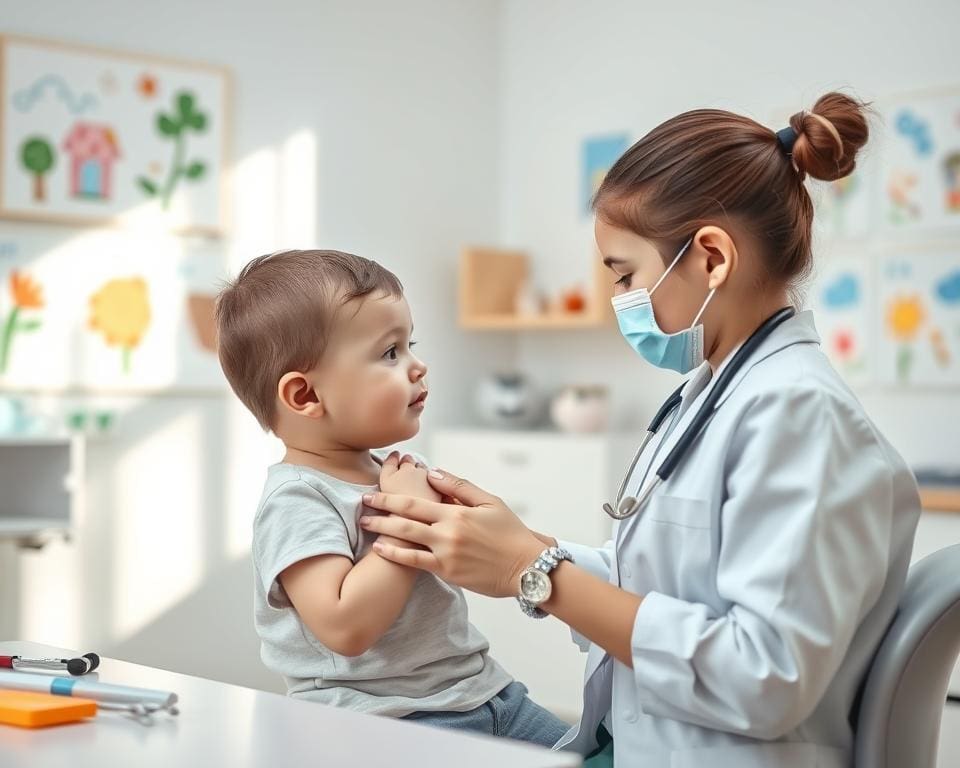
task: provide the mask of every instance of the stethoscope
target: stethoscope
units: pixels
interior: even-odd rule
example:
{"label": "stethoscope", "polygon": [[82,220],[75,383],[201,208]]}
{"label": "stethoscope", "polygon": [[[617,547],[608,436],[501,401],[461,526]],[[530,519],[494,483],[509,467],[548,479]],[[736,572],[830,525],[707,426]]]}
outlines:
{"label": "stethoscope", "polygon": [[763,322],[737,351],[722,372],[699,411],[656,471],[654,477],[642,490],[638,497],[624,496],[627,485],[644,450],[667,418],[679,407],[686,382],[673,392],[655,414],[618,490],[615,508],[608,503],[603,503],[603,510],[614,520],[624,520],[635,514],[649,499],[658,486],[669,478],[680,462],[689,451],[714,415],[717,403],[733,378],[757,349],[776,328],[795,315],[794,307],[784,307]]}

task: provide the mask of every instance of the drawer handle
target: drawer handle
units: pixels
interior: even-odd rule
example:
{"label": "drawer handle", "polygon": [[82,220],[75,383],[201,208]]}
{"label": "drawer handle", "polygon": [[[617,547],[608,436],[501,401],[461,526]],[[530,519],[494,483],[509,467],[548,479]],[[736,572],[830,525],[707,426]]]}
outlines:
{"label": "drawer handle", "polygon": [[501,451],[500,456],[503,463],[514,466],[524,466],[529,463],[529,454],[518,451]]}

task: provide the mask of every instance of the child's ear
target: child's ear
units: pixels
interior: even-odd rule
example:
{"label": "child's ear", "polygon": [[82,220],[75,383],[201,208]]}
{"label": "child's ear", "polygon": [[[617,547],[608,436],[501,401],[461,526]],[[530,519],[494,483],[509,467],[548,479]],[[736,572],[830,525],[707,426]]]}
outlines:
{"label": "child's ear", "polygon": [[302,372],[288,372],[281,377],[278,386],[278,395],[283,406],[298,415],[306,416],[310,418],[318,418],[324,415],[324,410],[322,402],[312,385]]}
{"label": "child's ear", "polygon": [[696,233],[695,243],[706,256],[705,261],[709,288],[713,289],[722,285],[737,267],[739,258],[739,254],[734,240],[724,229],[714,226],[704,226]]}

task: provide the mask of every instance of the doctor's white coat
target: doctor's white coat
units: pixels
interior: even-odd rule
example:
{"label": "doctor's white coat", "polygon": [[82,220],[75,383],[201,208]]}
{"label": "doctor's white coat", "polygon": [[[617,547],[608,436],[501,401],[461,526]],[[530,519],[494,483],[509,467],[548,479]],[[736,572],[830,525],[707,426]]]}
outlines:
{"label": "doctor's white coat", "polygon": [[[877,430],[821,352],[811,313],[804,311],[777,328],[733,379],[708,427],[677,469],[636,516],[614,525],[613,542],[600,550],[564,542],[578,565],[644,598],[633,624],[631,669],[591,645],[586,669],[583,718],[557,746],[586,754],[596,746],[595,735],[601,721],[613,732],[616,766],[648,768],[850,768],[854,735],[848,719],[863,675],[896,608],[908,567],[920,506],[916,484],[904,461]],[[643,454],[626,489],[634,496],[651,463],[655,469],[697,411],[715,379],[705,363],[685,386],[681,407]]]}

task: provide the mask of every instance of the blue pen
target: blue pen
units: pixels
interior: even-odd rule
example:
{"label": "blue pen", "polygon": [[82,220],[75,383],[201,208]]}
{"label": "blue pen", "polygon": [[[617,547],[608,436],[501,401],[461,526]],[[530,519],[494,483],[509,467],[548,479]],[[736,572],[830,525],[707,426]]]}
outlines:
{"label": "blue pen", "polygon": [[171,714],[178,714],[176,706],[178,698],[175,693],[149,689],[102,683],[82,678],[50,677],[50,676],[0,670],[0,688],[30,691],[82,698],[93,700],[105,708],[121,708],[144,714],[164,709]]}

